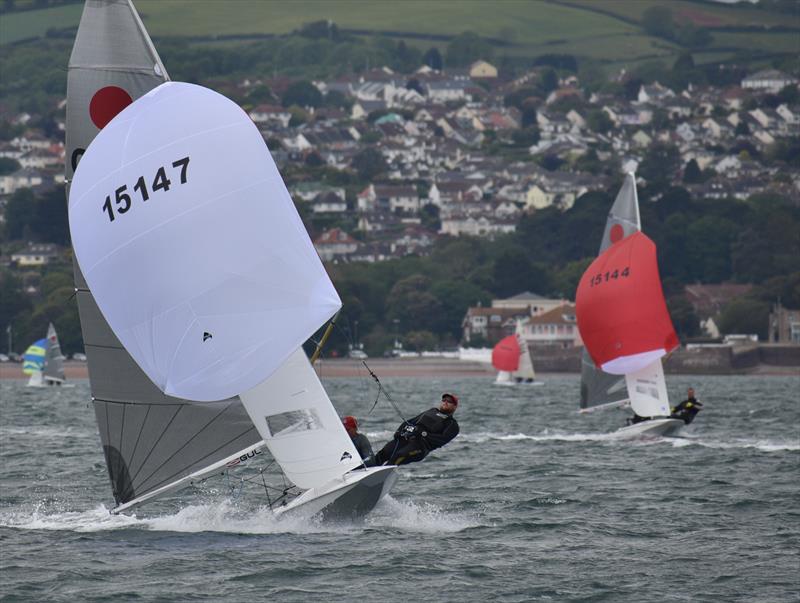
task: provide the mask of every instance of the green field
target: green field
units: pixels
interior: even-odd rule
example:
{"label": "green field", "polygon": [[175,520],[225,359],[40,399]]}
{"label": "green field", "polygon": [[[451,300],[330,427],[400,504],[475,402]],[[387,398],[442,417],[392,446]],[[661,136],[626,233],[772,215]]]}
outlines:
{"label": "green field", "polygon": [[[712,26],[775,25],[800,26],[800,18],[757,10],[679,0],[546,0],[369,0],[137,0],[136,4],[150,33],[156,38],[189,36],[196,37],[239,34],[286,34],[311,21],[331,18],[342,29],[361,30],[402,38],[407,33],[424,36],[454,36],[465,31],[473,31],[482,36],[507,42],[496,49],[496,56],[532,57],[546,53],[566,53],[612,62],[634,62],[673,55],[680,49],[665,41],[646,35],[636,23],[646,9],[654,5],[668,5],[677,18],[693,18]],[[81,4],[6,14],[0,20],[0,45],[43,35],[52,27],[65,28],[77,26],[80,16]],[[742,33],[714,32],[714,44],[704,50],[710,54],[717,47],[730,55],[738,48],[752,50],[768,49],[775,52],[797,52],[799,35],[783,33]],[[408,38],[418,48],[447,45],[443,39]]]}
{"label": "green field", "polygon": [[[490,4],[479,0],[381,0],[369,2],[362,0],[296,0],[291,2],[274,0],[140,0],[135,3],[150,33],[155,36],[205,36],[209,35],[287,33],[308,22],[331,18],[339,27],[383,31],[405,31],[419,34],[454,35],[469,30],[484,36],[508,39],[514,42],[541,41],[577,38],[592,34],[631,33],[636,29],[616,19],[579,9],[542,2],[519,0],[498,0]],[[11,13],[3,17],[0,42],[7,43],[37,33],[41,35],[57,23],[62,27],[77,26],[80,14],[80,4],[67,7]]]}
{"label": "green field", "polygon": [[760,26],[764,27],[779,26],[800,27],[800,15],[795,15],[774,13],[744,5],[740,6],[734,5],[712,4],[708,2],[693,2],[689,0],[553,0],[559,4],[584,7],[588,10],[599,11],[616,15],[621,18],[640,22],[643,14],[647,9],[656,6],[668,7],[678,21],[690,20],[699,25],[710,27],[747,26]]}
{"label": "green field", "polygon": [[50,28],[61,28],[73,25],[77,26],[82,12],[82,5],[74,4],[41,10],[34,10],[0,15],[0,44],[5,44],[33,37],[42,37]]}

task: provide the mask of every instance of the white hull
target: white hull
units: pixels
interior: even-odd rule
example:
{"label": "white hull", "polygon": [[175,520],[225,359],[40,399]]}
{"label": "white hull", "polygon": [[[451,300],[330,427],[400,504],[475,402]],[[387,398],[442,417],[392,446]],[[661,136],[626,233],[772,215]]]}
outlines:
{"label": "white hull", "polygon": [[502,376],[510,374],[501,372],[500,372],[494,383],[495,385],[506,386],[539,386],[544,385],[544,382],[535,380],[526,380],[521,378],[511,377],[511,378]]}
{"label": "white hull", "polygon": [[684,421],[678,419],[666,418],[660,418],[643,421],[638,423],[621,428],[612,434],[616,438],[622,439],[642,437],[653,437],[670,435],[685,425]]}
{"label": "white hull", "polygon": [[339,478],[334,479],[319,487],[311,488],[284,506],[274,509],[275,514],[280,516],[286,513],[299,513],[310,517],[319,514],[326,520],[356,519],[370,512],[380,500],[390,491],[397,479],[397,468],[393,466],[382,466],[350,471]]}

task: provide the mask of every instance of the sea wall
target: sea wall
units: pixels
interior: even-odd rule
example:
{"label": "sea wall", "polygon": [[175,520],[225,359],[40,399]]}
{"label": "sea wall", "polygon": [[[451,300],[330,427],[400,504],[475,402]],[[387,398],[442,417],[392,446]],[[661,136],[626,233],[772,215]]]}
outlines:
{"label": "sea wall", "polygon": [[[738,346],[716,345],[677,349],[664,360],[665,372],[673,374],[736,374],[769,371],[771,367],[782,368],[796,368],[800,375],[800,346],[781,344],[758,344]],[[580,372],[582,347],[565,349],[556,347],[531,346],[531,354],[536,372]]]}

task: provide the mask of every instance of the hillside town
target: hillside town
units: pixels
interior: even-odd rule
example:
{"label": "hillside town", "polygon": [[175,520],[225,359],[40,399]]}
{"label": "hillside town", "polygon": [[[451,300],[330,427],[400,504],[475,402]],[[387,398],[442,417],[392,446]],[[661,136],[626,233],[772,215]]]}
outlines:
{"label": "hillside town", "polygon": [[[509,79],[492,64],[479,59],[463,70],[437,70],[425,65],[409,76],[384,68],[317,81],[295,80],[284,77],[213,82],[213,86],[240,102],[267,142],[322,260],[331,264],[374,263],[410,256],[425,257],[442,238],[475,237],[487,240],[515,232],[521,219],[543,210],[566,212],[586,192],[617,189],[623,172],[636,171],[640,188],[656,177],[669,185],[679,185],[697,199],[744,200],[760,194],[774,194],[800,205],[800,170],[794,145],[800,133],[800,96],[797,77],[772,69],[756,71],[727,86],[689,85],[679,91],[657,82],[643,83],[622,69],[612,77],[607,92],[588,92],[576,74],[542,65]],[[0,143],[0,158],[6,168],[0,178],[0,218],[8,224],[8,201],[27,189],[35,199],[64,187],[64,100],[52,109],[49,132],[27,125],[42,122],[42,117],[0,109],[0,116],[17,134]],[[29,296],[40,295],[42,266],[69,263],[69,248],[44,239],[25,241],[21,230],[15,244],[5,246],[0,261],[19,275]],[[701,336],[720,337],[714,321],[728,302],[749,292],[750,285],[696,285],[683,291],[699,322]],[[525,330],[527,340],[580,344],[563,299],[527,313]],[[491,343],[514,326],[517,310],[471,307],[464,318],[462,343]],[[800,323],[791,322],[774,341],[799,341]],[[722,300],[710,309],[702,304],[710,294]],[[555,312],[555,323],[548,323],[548,310]]]}
{"label": "hillside town", "polygon": [[[295,83],[287,79],[229,82],[239,97],[247,98],[250,91],[267,86],[275,102],[252,105],[248,113],[263,134],[301,212],[312,218],[314,243],[324,261],[379,261],[411,254],[424,254],[438,236],[486,236],[514,232],[519,216],[549,207],[566,210],[586,191],[614,186],[623,172],[634,170],[655,146],[675,152],[667,177],[701,198],[745,198],[769,191],[800,200],[800,168],[795,160],[788,168],[770,160],[770,150],[800,135],[800,106],[796,78],[772,69],[752,73],[735,85],[722,88],[691,86],[679,93],[657,82],[638,86],[634,98],[594,93],[587,99],[577,76],[571,75],[544,85],[542,80],[555,75],[551,68],[536,69],[509,82],[487,61],[477,61],[466,70],[441,72],[424,66],[410,77],[386,68],[314,83],[305,106],[280,104]],[[18,189],[46,190],[63,184],[64,145],[59,136],[31,128],[0,144],[0,157],[16,161],[19,168],[0,177],[0,204]],[[355,169],[369,182],[358,191],[309,178],[320,165],[339,171]],[[34,117],[26,113],[4,117],[22,127]],[[57,109],[57,134],[63,131],[63,102]],[[325,106],[328,97],[342,99],[342,106]],[[626,75],[623,70],[616,78],[625,85]]]}

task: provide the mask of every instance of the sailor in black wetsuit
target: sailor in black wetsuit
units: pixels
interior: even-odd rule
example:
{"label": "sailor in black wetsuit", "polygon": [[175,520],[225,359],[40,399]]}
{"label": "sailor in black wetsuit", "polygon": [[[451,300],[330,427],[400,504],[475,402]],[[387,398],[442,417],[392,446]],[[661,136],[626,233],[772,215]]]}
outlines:
{"label": "sailor in black wetsuit", "polygon": [[368,438],[363,434],[358,431],[358,425],[354,416],[346,416],[342,418],[342,422],[345,428],[362,460],[367,461],[371,461],[374,453]]}
{"label": "sailor in black wetsuit", "polygon": [[375,456],[375,465],[391,464],[396,465],[402,465],[423,460],[429,452],[443,446],[452,440],[459,432],[459,426],[453,416],[458,404],[458,399],[454,394],[444,393],[439,408],[433,408],[401,424],[394,436]]}
{"label": "sailor in black wetsuit", "polygon": [[683,420],[687,424],[691,423],[694,419],[696,415],[702,408],[703,404],[696,399],[694,389],[690,387],[687,392],[687,399],[679,403],[672,411],[671,417],[674,418]]}

